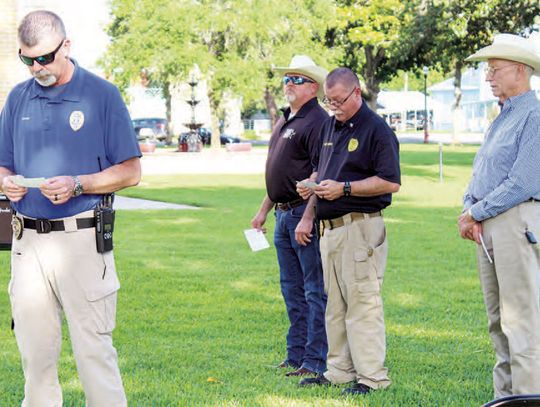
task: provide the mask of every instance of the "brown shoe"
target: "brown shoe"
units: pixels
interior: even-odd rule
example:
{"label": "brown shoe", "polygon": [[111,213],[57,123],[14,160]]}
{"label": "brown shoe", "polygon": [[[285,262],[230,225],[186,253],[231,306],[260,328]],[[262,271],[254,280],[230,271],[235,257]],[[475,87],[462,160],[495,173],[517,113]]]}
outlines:
{"label": "brown shoe", "polygon": [[300,367],[300,368],[294,371],[286,373],[285,376],[290,377],[306,376],[315,375],[313,376],[317,375],[317,373],[311,370],[304,367]]}

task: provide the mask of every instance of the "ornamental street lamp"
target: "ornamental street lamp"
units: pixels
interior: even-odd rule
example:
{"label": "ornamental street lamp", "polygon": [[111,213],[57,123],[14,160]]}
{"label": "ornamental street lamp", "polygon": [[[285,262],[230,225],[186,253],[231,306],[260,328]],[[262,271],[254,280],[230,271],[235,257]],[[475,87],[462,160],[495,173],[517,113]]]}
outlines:
{"label": "ornamental street lamp", "polygon": [[424,81],[424,121],[423,125],[424,131],[424,143],[428,143],[429,136],[428,131],[428,125],[429,119],[427,105],[427,78],[429,70],[430,69],[426,66],[423,67]]}

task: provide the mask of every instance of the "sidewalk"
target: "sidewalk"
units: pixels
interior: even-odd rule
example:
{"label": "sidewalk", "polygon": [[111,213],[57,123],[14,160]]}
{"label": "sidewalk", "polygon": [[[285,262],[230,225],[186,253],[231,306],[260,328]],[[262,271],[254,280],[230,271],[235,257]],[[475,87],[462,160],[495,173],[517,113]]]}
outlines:
{"label": "sidewalk", "polygon": [[[484,134],[480,133],[459,133],[455,142],[458,144],[480,144],[483,142]],[[418,132],[416,133],[396,133],[397,136],[400,143],[423,143],[424,137],[424,132]],[[429,133],[429,143],[437,143],[441,142],[444,144],[449,144],[453,143],[453,133]]]}
{"label": "sidewalk", "polygon": [[267,153],[267,149],[263,148],[255,148],[248,152],[228,152],[223,148],[216,150],[206,148],[198,153],[186,153],[174,152],[170,150],[156,149],[154,153],[144,154],[141,162],[143,175],[170,174],[260,174],[264,173]]}

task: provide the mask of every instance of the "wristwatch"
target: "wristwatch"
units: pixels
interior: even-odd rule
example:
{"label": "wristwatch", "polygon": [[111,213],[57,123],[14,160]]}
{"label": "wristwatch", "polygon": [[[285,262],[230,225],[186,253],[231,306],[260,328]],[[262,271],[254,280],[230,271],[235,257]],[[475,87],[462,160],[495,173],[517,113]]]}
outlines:
{"label": "wristwatch", "polygon": [[344,183],[343,192],[345,197],[347,197],[351,196],[351,185],[349,181],[345,181]]}
{"label": "wristwatch", "polygon": [[73,191],[73,197],[77,197],[81,195],[83,192],[83,187],[78,177],[76,176],[72,176],[72,178],[75,184]]}

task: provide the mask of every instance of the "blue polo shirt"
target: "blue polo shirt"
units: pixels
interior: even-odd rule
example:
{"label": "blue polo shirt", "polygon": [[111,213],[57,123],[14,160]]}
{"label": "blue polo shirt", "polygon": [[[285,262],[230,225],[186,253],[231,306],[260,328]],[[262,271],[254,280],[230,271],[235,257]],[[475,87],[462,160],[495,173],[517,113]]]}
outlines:
{"label": "blue polo shirt", "polygon": [[[349,120],[344,123],[338,121],[333,117],[327,120],[321,129],[320,148],[320,156],[317,168],[318,174],[317,182],[328,179],[341,182],[362,180],[374,176],[391,182],[400,184],[399,143],[394,133],[381,117],[372,111],[364,101],[358,111]],[[317,204],[317,216],[321,219],[333,219],[352,212],[372,213],[383,209],[390,205],[392,196],[388,193],[377,196],[369,197],[343,196],[333,201],[318,199]]]}
{"label": "blue polo shirt", "polygon": [[[33,78],[18,85],[12,90],[0,115],[0,165],[28,178],[39,177],[48,178],[63,175],[82,175],[95,173],[134,157],[140,157],[141,153],[132,126],[129,114],[117,88],[105,80],[80,67],[74,60],[75,69],[72,79],[61,87],[42,87]],[[102,196],[84,194],[61,205],[54,205],[42,195],[38,188],[29,188],[27,193],[21,201],[12,204],[16,211],[30,217],[52,219],[66,217],[94,208]]]}

